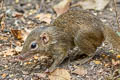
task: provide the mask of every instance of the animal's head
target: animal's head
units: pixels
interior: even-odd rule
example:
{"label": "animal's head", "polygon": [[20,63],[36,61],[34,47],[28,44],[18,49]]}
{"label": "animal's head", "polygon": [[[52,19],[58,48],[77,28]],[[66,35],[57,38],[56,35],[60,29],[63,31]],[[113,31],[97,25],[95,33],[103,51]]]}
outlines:
{"label": "animal's head", "polygon": [[[35,28],[30,34],[29,34],[24,43],[22,51],[19,57],[19,59],[23,60],[28,58],[36,54],[45,55],[53,55],[51,54],[55,51],[53,50],[59,46],[59,43],[65,42],[66,36],[65,37],[64,32],[57,28],[53,26],[42,26],[40,27]],[[60,38],[62,39],[59,39]],[[61,47],[61,44],[60,45]]]}

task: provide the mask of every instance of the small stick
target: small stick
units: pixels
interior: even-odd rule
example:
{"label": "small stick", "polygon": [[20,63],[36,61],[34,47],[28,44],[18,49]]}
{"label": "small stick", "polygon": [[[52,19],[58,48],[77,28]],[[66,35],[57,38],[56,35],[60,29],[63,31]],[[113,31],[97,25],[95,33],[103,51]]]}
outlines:
{"label": "small stick", "polygon": [[44,4],[44,0],[41,0],[40,5],[38,12],[39,13],[40,13],[42,9]]}
{"label": "small stick", "polygon": [[4,0],[1,0],[0,2],[1,6],[0,4],[1,9],[3,9]]}
{"label": "small stick", "polygon": [[116,0],[113,0],[114,4],[114,6],[116,17],[116,21],[118,25],[118,32],[120,32],[120,28],[119,19],[118,15],[117,8]]}

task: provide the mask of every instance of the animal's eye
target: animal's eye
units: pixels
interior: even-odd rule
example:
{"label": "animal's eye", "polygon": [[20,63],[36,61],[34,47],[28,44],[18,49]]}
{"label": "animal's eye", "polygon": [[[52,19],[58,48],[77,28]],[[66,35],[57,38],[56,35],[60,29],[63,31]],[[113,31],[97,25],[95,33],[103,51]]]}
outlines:
{"label": "animal's eye", "polygon": [[35,42],[32,42],[30,46],[31,49],[36,49],[38,46],[39,45]]}
{"label": "animal's eye", "polygon": [[31,46],[31,48],[36,48],[37,43],[36,45],[36,43],[32,43]]}

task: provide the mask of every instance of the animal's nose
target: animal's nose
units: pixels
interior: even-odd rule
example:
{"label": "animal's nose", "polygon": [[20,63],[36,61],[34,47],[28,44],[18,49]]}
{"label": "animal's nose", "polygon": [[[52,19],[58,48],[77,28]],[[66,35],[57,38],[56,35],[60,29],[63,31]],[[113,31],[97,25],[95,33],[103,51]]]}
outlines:
{"label": "animal's nose", "polygon": [[24,60],[26,59],[22,56],[20,55],[19,54],[18,59],[23,60]]}

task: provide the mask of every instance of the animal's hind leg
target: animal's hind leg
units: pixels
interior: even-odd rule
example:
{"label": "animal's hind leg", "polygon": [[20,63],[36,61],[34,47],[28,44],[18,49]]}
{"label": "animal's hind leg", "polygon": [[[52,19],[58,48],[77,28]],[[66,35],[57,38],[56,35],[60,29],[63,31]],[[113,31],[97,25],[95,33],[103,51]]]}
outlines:
{"label": "animal's hind leg", "polygon": [[95,35],[91,32],[83,31],[79,31],[77,34],[77,35],[74,40],[74,43],[77,44],[75,45],[79,47],[80,51],[80,52],[76,54],[80,55],[84,54],[88,56],[84,57],[86,58],[80,59],[74,63],[76,63],[83,64],[87,62],[91,59],[92,59],[95,54],[97,47],[101,45],[102,43],[102,39],[101,41],[97,40],[99,39],[98,36]]}
{"label": "animal's hind leg", "polygon": [[90,61],[95,55],[96,54],[92,54],[90,55],[85,57],[81,59],[77,59],[77,61],[73,61],[72,64],[76,65],[74,64],[81,64],[79,65],[85,64],[85,63]]}

